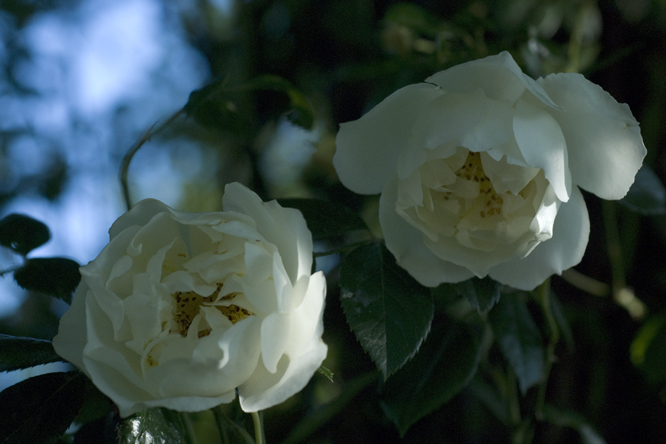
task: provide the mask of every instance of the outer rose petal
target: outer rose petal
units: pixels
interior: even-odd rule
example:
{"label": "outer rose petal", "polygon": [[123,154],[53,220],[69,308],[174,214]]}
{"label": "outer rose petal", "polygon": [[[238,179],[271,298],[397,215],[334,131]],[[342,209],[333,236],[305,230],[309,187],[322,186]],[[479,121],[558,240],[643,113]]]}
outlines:
{"label": "outer rose petal", "polygon": [[299,277],[310,273],[312,262],[312,238],[302,213],[295,209],[281,207],[276,201],[264,202],[253,192],[241,184],[235,182],[226,185],[223,200],[223,208],[227,211],[235,211],[249,216],[255,221],[258,232],[262,234],[265,239],[277,247],[292,284],[295,284]]}
{"label": "outer rose petal", "polygon": [[395,173],[387,183],[380,197],[379,217],[387,247],[395,257],[398,264],[420,283],[428,287],[434,287],[443,282],[457,283],[466,280],[474,276],[472,272],[466,268],[441,259],[436,256],[425,246],[423,233],[410,225],[394,210],[397,199],[398,178]]}
{"label": "outer rose petal", "polygon": [[508,52],[504,51],[500,54],[461,64],[435,74],[426,79],[426,82],[431,82],[437,84],[445,91],[454,92],[470,93],[480,88],[491,99],[508,101],[513,104],[523,94],[526,89],[548,106],[558,108],[539,84],[523,73],[512,57]]}
{"label": "outer rose petal", "polygon": [[569,165],[566,142],[558,123],[549,113],[542,109],[529,104],[520,99],[516,104],[513,122],[513,127],[516,141],[528,165],[544,170],[546,179],[550,182],[558,198],[564,202],[568,200],[572,185],[572,180],[569,170]]}
{"label": "outer rose petal", "polygon": [[421,83],[407,86],[393,93],[358,120],[341,124],[336,140],[336,151],[333,159],[333,163],[342,183],[354,192],[362,194],[376,194],[380,193],[386,181],[396,167],[401,150],[406,146],[411,132],[411,128],[419,117],[422,109],[429,101],[442,93],[438,88],[429,84]]}
{"label": "outer rose petal", "polygon": [[563,110],[549,110],[550,114],[559,122],[567,142],[569,157],[569,165],[574,183],[604,199],[619,199],[625,196],[632,183],[646,153],[646,149],[641,138],[639,125],[626,104],[620,104],[609,94],[597,85],[587,80],[581,74],[568,73],[564,74],[552,74],[537,81]]}
{"label": "outer rose petal", "polygon": [[163,212],[167,212],[171,209],[165,204],[160,201],[153,199],[145,199],[133,207],[114,222],[109,230],[110,238],[112,239],[117,235],[127,228],[133,225],[145,226],[156,214]]}
{"label": "outer rose petal", "polygon": [[541,243],[524,259],[514,259],[490,269],[489,276],[494,280],[521,290],[532,290],[550,276],[554,274],[560,274],[565,270],[579,263],[583,256],[588,241],[590,226],[588,212],[582,194],[578,188],[574,187],[568,202],[561,204],[553,228],[553,238]]}
{"label": "outer rose petal", "polygon": [[60,321],[59,333],[53,339],[52,344],[57,353],[62,357],[76,366],[77,368],[84,369],[83,360],[83,350],[87,341],[87,336],[86,329],[80,327],[85,321],[86,314],[85,297],[89,287],[82,281],[72,299],[72,303],[69,310],[65,312]]}
{"label": "outer rose petal", "polygon": [[327,347],[320,338],[323,332],[323,310],[326,288],[325,278],[322,272],[316,272],[310,279],[306,297],[303,302],[291,315],[293,317],[291,333],[286,352],[278,362],[274,373],[269,372],[261,361],[248,381],[239,387],[239,396],[242,409],[247,412],[258,411],[280,403],[299,391],[306,385],[325,358],[327,353]]}

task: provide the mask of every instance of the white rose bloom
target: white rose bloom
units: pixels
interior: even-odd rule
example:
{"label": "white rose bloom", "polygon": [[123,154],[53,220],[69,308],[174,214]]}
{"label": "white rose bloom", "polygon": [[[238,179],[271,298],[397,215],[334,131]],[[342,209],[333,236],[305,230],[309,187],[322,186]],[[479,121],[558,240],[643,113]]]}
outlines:
{"label": "white rose bloom", "polygon": [[305,386],[326,356],[327,346],[321,341],[326,283],[321,271],[311,275],[312,238],[300,211],[281,207],[276,201],[263,203],[256,194],[238,183],[226,185],[223,201],[224,212],[206,213],[187,213],[176,211],[156,200],[143,200],[116,221],[110,230],[110,242],[95,260],[81,268],[82,280],[74,296],[72,305],[62,318],[53,345],[57,353],[81,369],[99,389],[114,401],[123,417],[151,407],[164,407],[179,411],[199,411],[232,401],[238,388],[241,406],[247,412],[262,410],[282,402]]}
{"label": "white rose bloom", "polygon": [[605,199],[620,199],[627,193],[646,153],[638,125],[626,104],[618,104],[608,93],[579,74],[553,74],[535,81],[523,73],[508,52],[465,63],[433,75],[424,82],[399,89],[358,120],[340,125],[333,163],[344,186],[360,194],[380,194],[380,221],[387,247],[400,265],[425,286],[434,287],[444,282],[455,283],[476,276],[489,276],[501,283],[529,291],[548,278],[580,262],[589,237],[589,218],[579,187]]}

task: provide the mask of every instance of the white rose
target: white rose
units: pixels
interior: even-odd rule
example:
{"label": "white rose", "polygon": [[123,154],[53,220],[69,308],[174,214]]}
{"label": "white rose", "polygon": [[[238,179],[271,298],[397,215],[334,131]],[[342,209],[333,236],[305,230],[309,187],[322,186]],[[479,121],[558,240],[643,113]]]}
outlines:
{"label": "white rose", "polygon": [[311,275],[312,238],[300,211],[281,207],[276,201],[263,203],[255,193],[237,183],[226,185],[222,212],[196,214],[176,211],[156,200],[143,200],[116,221],[110,230],[110,242],[95,260],[81,268],[82,280],[74,296],[72,306],[61,319],[58,334],[52,341],[56,352],[82,370],[100,390],[114,401],[123,417],[150,407],[164,407],[180,411],[201,411],[233,400],[238,389],[241,407],[248,412],[258,411],[280,403],[304,387],[325,358],[328,347],[321,341],[326,283],[321,271]]}
{"label": "white rose", "polygon": [[358,120],[340,125],[333,162],[343,185],[360,194],[380,194],[380,222],[388,249],[394,254],[399,265],[426,287],[486,276],[519,289],[532,289],[549,277],[580,262],[589,237],[589,218],[579,187],[605,199],[620,199],[627,193],[646,153],[637,123],[626,104],[619,104],[606,92],[577,73],[553,74],[535,81],[524,74],[508,52],[463,64],[430,76],[425,82],[399,89]]}

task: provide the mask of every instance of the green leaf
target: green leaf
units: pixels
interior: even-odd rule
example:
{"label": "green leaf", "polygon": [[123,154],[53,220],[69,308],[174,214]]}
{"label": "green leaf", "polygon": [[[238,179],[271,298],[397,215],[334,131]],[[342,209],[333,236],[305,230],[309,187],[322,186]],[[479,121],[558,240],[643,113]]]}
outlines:
{"label": "green leaf", "polygon": [[654,315],[647,319],[636,335],[630,347],[630,352],[631,360],[644,374],[647,379],[652,383],[666,382],[666,312],[661,313]]}
{"label": "green leaf", "polygon": [[481,332],[465,324],[449,320],[443,322],[439,320],[417,355],[385,383],[382,396],[382,406],[386,414],[397,426],[402,437],[416,421],[438,408],[455,396],[467,385],[476,373],[482,350]]}
{"label": "green leaf", "polygon": [[51,341],[22,337],[17,337],[8,335],[0,334],[0,372],[18,370],[63,360],[55,351],[52,346]]}
{"label": "green leaf", "polygon": [[239,100],[239,93],[250,91],[270,90],[286,94],[289,101],[289,111],[286,116],[291,122],[308,130],[312,128],[314,121],[313,111],[306,97],[284,78],[271,75],[262,75],[244,84],[230,87],[226,79],[220,79],[198,90],[192,92],[187,103],[183,108],[184,112],[205,126],[215,127],[220,126],[227,126],[240,131],[245,123],[240,121],[240,116],[236,108],[236,104]]}
{"label": "green leaf", "polygon": [[323,427],[352,404],[353,404],[357,396],[371,384],[376,384],[378,377],[378,372],[372,372],[363,374],[345,382],[342,386],[340,394],[334,400],[318,409],[314,409],[299,422],[291,426],[288,437],[283,442],[283,444],[293,444],[306,442],[309,437]]}
{"label": "green leaf", "polygon": [[619,203],[633,211],[646,215],[666,214],[666,190],[663,184],[659,178],[651,168],[643,163],[636,176],[633,184],[624,198],[618,201]]}
{"label": "green leaf", "polygon": [[152,408],[135,414],[122,420],[117,424],[116,428],[118,439],[117,444],[149,443],[172,444],[181,444],[185,442],[186,430],[181,422],[180,417],[177,412],[162,408]]}
{"label": "green leaf", "polygon": [[319,239],[342,235],[350,231],[363,230],[368,230],[365,222],[355,213],[346,207],[328,201],[312,199],[285,198],[287,199],[277,199],[278,203],[284,207],[294,208],[301,211],[313,236],[313,239]]}
{"label": "green leaf", "polygon": [[113,415],[111,414],[86,423],[74,434],[73,444],[88,444],[92,443],[99,444],[117,444],[117,438],[115,430],[115,425]]}
{"label": "green leaf", "polygon": [[518,379],[520,389],[523,394],[531,387],[540,382],[544,376],[545,356],[540,333],[527,308],[526,303],[518,297],[521,293],[504,293],[498,303],[489,313],[488,320],[493,330],[502,353],[514,370]]}
{"label": "green leaf", "polygon": [[310,131],[314,123],[314,115],[311,107],[306,97],[288,81],[282,77],[271,75],[262,75],[252,80],[240,88],[247,90],[271,90],[285,93],[289,98],[291,110],[286,116],[292,123]]}
{"label": "green leaf", "polygon": [[84,402],[75,420],[78,423],[83,424],[91,422],[107,416],[112,412],[112,401],[105,395],[86,377],[86,382],[84,394]]}
{"label": "green leaf", "polygon": [[488,383],[477,373],[469,385],[468,390],[488,408],[498,420],[500,420],[505,426],[511,426],[510,407],[508,399],[498,391],[497,387]]}
{"label": "green leaf", "polygon": [[79,270],[79,264],[71,259],[55,257],[56,258],[36,258],[26,260],[23,266],[14,272],[14,277],[18,285],[27,290],[43,293],[61,299],[71,305],[72,294],[80,282],[81,276]]}
{"label": "green leaf", "polygon": [[27,379],[0,392],[0,443],[7,444],[36,444],[53,443],[64,433],[76,416],[82,404],[85,387],[85,376],[80,372],[51,373]]}
{"label": "green leaf", "polygon": [[386,378],[406,363],[418,350],[429,331],[433,315],[433,301],[429,291],[418,283],[404,270],[397,265],[393,256],[383,244],[375,243],[359,247],[343,258],[341,272],[342,306],[348,322],[362,346]]}
{"label": "green leaf", "polygon": [[578,431],[581,437],[582,444],[606,444],[604,438],[600,435],[577,413],[561,411],[550,405],[545,405],[543,410],[544,420],[561,427],[569,427]]}
{"label": "green leaf", "polygon": [[50,238],[50,231],[46,225],[28,216],[20,214],[11,214],[0,220],[0,245],[11,249],[24,256],[34,249],[48,242]]}
{"label": "green leaf", "polygon": [[482,279],[474,278],[468,280],[457,284],[452,285],[460,295],[464,296],[477,311],[481,314],[485,313],[499,301],[503,285],[495,281],[488,277]]}

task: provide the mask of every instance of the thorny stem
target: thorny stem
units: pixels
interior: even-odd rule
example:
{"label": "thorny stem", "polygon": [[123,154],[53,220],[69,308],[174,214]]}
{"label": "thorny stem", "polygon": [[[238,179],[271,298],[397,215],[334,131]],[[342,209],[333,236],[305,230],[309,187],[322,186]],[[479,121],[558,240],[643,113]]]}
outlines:
{"label": "thorny stem", "polygon": [[122,159],[120,170],[120,179],[123,195],[123,197],[128,211],[131,207],[131,200],[129,192],[128,175],[129,166],[134,156],[141,147],[153,137],[170,125],[185,112],[184,108],[173,114],[170,118],[160,125],[155,124],[148,129],[143,135],[128,151]]}
{"label": "thorny stem", "polygon": [[550,332],[550,338],[548,346],[543,380],[539,387],[535,410],[535,415],[538,420],[543,420],[543,411],[545,403],[547,385],[552,365],[556,362],[557,358],[555,354],[555,350],[560,338],[560,331],[552,311],[552,305],[550,295],[551,291],[550,284],[550,278],[549,278],[537,288],[537,299],[540,304]]}

